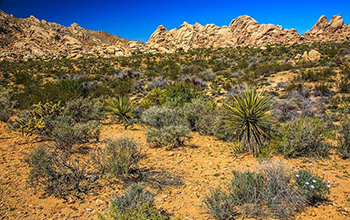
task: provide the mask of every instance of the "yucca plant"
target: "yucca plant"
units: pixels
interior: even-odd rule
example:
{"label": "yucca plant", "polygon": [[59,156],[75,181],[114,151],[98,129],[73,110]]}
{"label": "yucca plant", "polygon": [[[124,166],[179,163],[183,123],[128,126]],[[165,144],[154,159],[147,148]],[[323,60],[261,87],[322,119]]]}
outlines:
{"label": "yucca plant", "polygon": [[128,98],[128,97],[123,96],[119,96],[115,99],[106,101],[106,110],[110,112],[115,115],[119,123],[123,124],[125,127],[126,130],[129,125],[130,125],[130,119],[132,119],[134,115],[133,112],[134,105],[132,104]]}
{"label": "yucca plant", "polygon": [[239,140],[246,144],[249,150],[253,150],[254,155],[257,156],[259,153],[259,146],[262,146],[267,138],[272,137],[271,133],[271,129],[269,127],[273,122],[269,111],[273,109],[273,105],[270,101],[270,97],[264,92],[260,92],[255,89],[249,89],[248,86],[244,92],[240,92],[237,96],[233,97],[233,105],[225,103],[223,105],[227,107],[227,114],[225,118],[226,128],[232,131],[237,132]]}

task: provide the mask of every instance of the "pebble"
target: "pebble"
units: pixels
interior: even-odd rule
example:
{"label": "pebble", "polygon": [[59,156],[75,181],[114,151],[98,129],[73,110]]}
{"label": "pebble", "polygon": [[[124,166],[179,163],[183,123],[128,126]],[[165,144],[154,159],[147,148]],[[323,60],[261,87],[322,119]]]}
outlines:
{"label": "pebble", "polygon": [[106,204],[103,200],[99,199],[96,199],[95,202],[96,206],[100,207],[101,206],[105,205]]}

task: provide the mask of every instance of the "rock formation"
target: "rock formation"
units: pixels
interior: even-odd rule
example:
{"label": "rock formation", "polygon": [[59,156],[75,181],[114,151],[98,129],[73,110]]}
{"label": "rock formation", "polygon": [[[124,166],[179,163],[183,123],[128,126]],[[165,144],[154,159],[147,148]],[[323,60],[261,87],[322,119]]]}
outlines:
{"label": "rock formation", "polygon": [[[187,50],[193,48],[210,48],[244,46],[257,46],[262,47],[271,44],[281,43],[285,44],[302,43],[307,43],[317,41],[331,41],[338,42],[350,40],[350,25],[345,25],[341,15],[334,16],[328,23],[326,16],[321,16],[311,30],[300,36],[295,29],[283,29],[281,25],[265,24],[260,24],[252,18],[246,15],[233,19],[229,25],[220,27],[213,24],[208,24],[204,26],[198,23],[192,25],[185,22],[177,29],[167,30],[164,26],[160,25],[146,43],[124,39],[110,34],[103,31],[95,31],[87,30],[75,23],[68,27],[38,19],[33,16],[26,18],[16,18],[0,10],[0,60],[6,60],[15,61],[33,59],[52,59],[64,57],[71,59],[94,57],[103,57],[126,56],[136,51],[157,52],[173,52],[179,50]],[[307,54],[309,60],[310,54]]]}
{"label": "rock formation", "polygon": [[187,23],[182,24],[179,29],[173,29],[168,31],[164,26],[159,26],[155,32],[151,36],[149,40],[146,44],[146,47],[156,49],[161,52],[165,51],[170,52],[180,49],[186,50],[190,48],[207,47],[221,47],[244,46],[261,46],[279,43],[287,44],[300,43],[307,43],[317,41],[331,41],[338,42],[350,40],[350,25],[345,25],[340,15],[335,16],[328,22],[326,16],[321,16],[317,22],[312,28],[311,31],[307,31],[305,34],[301,35],[294,29],[283,29],[281,25],[265,24],[260,24],[250,16],[244,15],[232,20],[229,26],[224,26],[220,27],[210,24],[203,26],[197,23],[194,26]]}
{"label": "rock formation", "polygon": [[44,20],[40,21],[33,16],[26,18],[16,18],[0,10],[0,60],[6,59],[12,61],[34,59],[48,59],[65,57],[71,59],[85,57],[104,57],[128,55],[133,51],[138,50],[142,42],[130,41],[107,33],[102,31],[97,32],[85,29],[74,23],[68,27],[63,26],[56,23],[51,23]]}

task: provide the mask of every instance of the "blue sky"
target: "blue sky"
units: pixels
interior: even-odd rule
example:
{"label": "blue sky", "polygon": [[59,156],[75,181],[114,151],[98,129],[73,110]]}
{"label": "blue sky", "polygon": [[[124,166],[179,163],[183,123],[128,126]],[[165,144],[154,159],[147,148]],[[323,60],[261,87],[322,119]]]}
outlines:
{"label": "blue sky", "polygon": [[220,26],[229,24],[231,20],[241,15],[249,15],[255,19],[260,23],[268,23],[279,24],[286,28],[296,28],[299,33],[303,33],[311,28],[321,15],[326,15],[329,21],[332,15],[341,14],[346,24],[350,24],[350,0],[327,1],[321,0],[316,1],[300,0],[289,1],[263,0],[259,1],[239,0],[210,1],[204,0],[200,1],[168,0],[158,0],[148,1],[134,0],[116,1],[106,0],[95,1],[87,0],[83,1],[65,0],[0,0],[0,9],[17,17],[29,17],[31,14],[38,18],[68,26],[74,22],[87,29],[96,30],[102,30],[125,38],[143,41],[147,41],[150,36],[161,23],[169,30],[180,26],[185,21],[191,24],[198,22],[202,24],[213,23]]}

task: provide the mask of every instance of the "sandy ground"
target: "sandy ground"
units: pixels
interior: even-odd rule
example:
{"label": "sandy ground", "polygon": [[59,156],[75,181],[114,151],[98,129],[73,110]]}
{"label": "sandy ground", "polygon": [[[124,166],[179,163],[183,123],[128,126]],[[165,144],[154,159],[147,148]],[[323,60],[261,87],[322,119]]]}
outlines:
{"label": "sandy ground", "polygon": [[[145,182],[157,194],[155,202],[157,207],[184,219],[211,219],[207,209],[203,204],[203,199],[212,187],[226,184],[231,177],[232,170],[255,170],[259,165],[259,159],[254,158],[250,155],[236,155],[232,152],[228,143],[217,140],[213,137],[203,136],[194,133],[192,140],[183,147],[171,150],[164,148],[149,148],[146,142],[146,128],[137,125],[134,130],[124,130],[122,126],[116,125],[105,125],[102,130],[101,139],[120,137],[132,137],[143,146],[146,151],[146,156],[142,161],[140,167],[147,175]],[[37,144],[24,144],[24,139],[17,133],[8,130],[5,123],[0,123],[0,219],[97,219],[96,213],[99,212],[106,215],[110,204],[110,200],[113,195],[122,193],[125,188],[123,184],[110,181],[101,181],[81,200],[72,197],[67,201],[49,196],[44,196],[42,191],[35,192],[27,186],[28,165],[23,162],[26,154],[36,148]],[[350,160],[343,160],[332,154],[329,159],[322,160],[304,159],[285,159],[281,157],[272,158],[288,163],[292,169],[298,166],[306,166],[312,162],[314,171],[320,175],[326,171],[326,179],[332,181],[331,193],[329,197],[330,202],[325,203],[317,207],[311,207],[296,216],[296,219],[350,219]]]}

